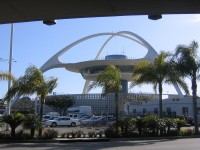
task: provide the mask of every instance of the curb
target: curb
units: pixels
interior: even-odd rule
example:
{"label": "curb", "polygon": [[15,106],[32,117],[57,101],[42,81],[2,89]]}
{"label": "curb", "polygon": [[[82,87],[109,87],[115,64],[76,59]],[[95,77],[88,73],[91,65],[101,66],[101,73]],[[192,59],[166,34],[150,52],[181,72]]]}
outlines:
{"label": "curb", "polygon": [[157,140],[172,139],[180,139],[195,138],[200,138],[200,135],[194,135],[192,136],[169,136],[155,137],[143,137],[129,138],[111,138],[110,141],[131,141],[136,140],[134,141],[147,140]]}
{"label": "curb", "polygon": [[117,141],[133,141],[150,140],[157,140],[174,139],[179,139],[196,138],[200,138],[200,135],[194,135],[192,136],[174,136],[158,137],[145,137],[129,138],[56,138],[52,140],[4,140],[0,139],[0,143],[31,143],[66,143],[83,142],[100,142]]}
{"label": "curb", "polygon": [[56,140],[60,143],[64,143],[79,142],[106,142],[111,140],[108,138],[73,138],[75,139],[71,138],[64,138],[66,139],[60,138],[56,138],[58,139],[54,139]]}

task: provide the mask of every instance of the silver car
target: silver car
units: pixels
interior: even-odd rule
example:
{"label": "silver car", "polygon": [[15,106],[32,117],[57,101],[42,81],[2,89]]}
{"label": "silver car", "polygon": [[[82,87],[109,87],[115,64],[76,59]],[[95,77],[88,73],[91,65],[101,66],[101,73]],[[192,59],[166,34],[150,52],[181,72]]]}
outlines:
{"label": "silver car", "polygon": [[47,126],[57,127],[55,126],[69,126],[74,127],[80,125],[80,121],[77,119],[75,119],[67,117],[59,117],[61,118],[57,118],[52,120],[48,120],[43,123]]}

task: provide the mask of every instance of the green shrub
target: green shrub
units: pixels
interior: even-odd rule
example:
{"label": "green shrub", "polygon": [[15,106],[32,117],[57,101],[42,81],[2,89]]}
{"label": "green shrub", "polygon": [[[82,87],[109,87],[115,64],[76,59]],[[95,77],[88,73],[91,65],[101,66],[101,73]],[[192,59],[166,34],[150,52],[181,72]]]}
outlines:
{"label": "green shrub", "polygon": [[133,132],[130,132],[130,137],[139,137],[139,135],[140,137],[139,132],[135,131],[131,131]]}
{"label": "green shrub", "polygon": [[75,138],[77,134],[76,132],[72,131],[71,134],[72,138]]}
{"label": "green shrub", "polygon": [[104,131],[100,131],[96,134],[100,137],[104,137],[103,136]]}
{"label": "green shrub", "polygon": [[67,137],[67,133],[62,133],[61,136],[61,138],[66,138]]}
{"label": "green shrub", "polygon": [[83,133],[83,131],[79,130],[80,131],[76,131],[76,136],[77,138],[81,138],[81,137]]}
{"label": "green shrub", "polygon": [[160,120],[158,116],[154,115],[148,115],[150,116],[145,116],[143,120],[145,124],[145,128],[146,128],[148,132],[147,133],[148,136],[158,136],[158,132],[159,134],[158,130],[160,129]]}
{"label": "green shrub", "polygon": [[0,139],[11,139],[11,134],[5,133],[1,133],[0,131]]}
{"label": "green shrub", "polygon": [[176,120],[175,118],[176,126],[177,130],[180,131],[181,127],[185,126],[187,124],[186,121],[178,118]]}
{"label": "green shrub", "polygon": [[95,131],[90,131],[89,130],[88,135],[90,138],[97,137],[97,135]]}
{"label": "green shrub", "polygon": [[184,136],[188,136],[193,135],[193,130],[191,129],[181,129],[180,134],[180,135]]}
{"label": "green shrub", "polygon": [[31,134],[23,132],[23,130],[19,130],[21,131],[16,132],[15,139],[20,140],[24,140],[33,139],[33,136],[32,138]]}
{"label": "green shrub", "polygon": [[57,133],[59,132],[53,129],[47,129],[45,132],[44,130],[43,139],[50,139],[57,138],[59,133]]}
{"label": "green shrub", "polygon": [[109,128],[105,130],[104,133],[106,137],[111,138],[115,138],[119,136],[117,135],[116,132],[114,128]]}
{"label": "green shrub", "polygon": [[135,119],[131,118],[133,117],[127,116],[123,116],[125,117],[121,117],[119,120],[119,125],[121,129],[121,133],[123,137],[128,137],[131,135],[129,134],[132,129],[133,131],[133,128],[135,124]]}
{"label": "green shrub", "polygon": [[67,132],[66,136],[68,137],[66,138],[70,138],[71,136],[71,132]]}
{"label": "green shrub", "polygon": [[0,133],[0,139],[6,140],[10,139],[15,140],[24,140],[33,139],[29,133],[25,133],[21,130],[17,132],[16,131],[15,137],[12,137],[11,134],[5,133]]}
{"label": "green shrub", "polygon": [[179,136],[180,135],[180,131],[176,130],[171,130],[165,134],[168,136]]}

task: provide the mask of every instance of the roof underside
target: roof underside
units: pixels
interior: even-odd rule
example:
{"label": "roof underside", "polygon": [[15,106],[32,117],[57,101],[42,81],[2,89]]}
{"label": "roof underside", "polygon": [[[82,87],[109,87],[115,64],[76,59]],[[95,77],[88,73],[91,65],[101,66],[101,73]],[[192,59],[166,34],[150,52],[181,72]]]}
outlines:
{"label": "roof underside", "polygon": [[196,14],[200,13],[200,0],[0,0],[0,24],[9,23],[35,21],[53,19],[81,18],[86,17],[95,17],[112,16],[135,15],[161,14]]}

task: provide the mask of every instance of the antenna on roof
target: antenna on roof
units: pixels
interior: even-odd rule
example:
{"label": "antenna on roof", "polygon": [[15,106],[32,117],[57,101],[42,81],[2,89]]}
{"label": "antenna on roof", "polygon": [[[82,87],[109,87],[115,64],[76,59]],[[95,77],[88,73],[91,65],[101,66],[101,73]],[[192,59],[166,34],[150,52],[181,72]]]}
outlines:
{"label": "antenna on roof", "polygon": [[123,47],[122,51],[123,49],[122,53],[124,56],[124,45]]}

